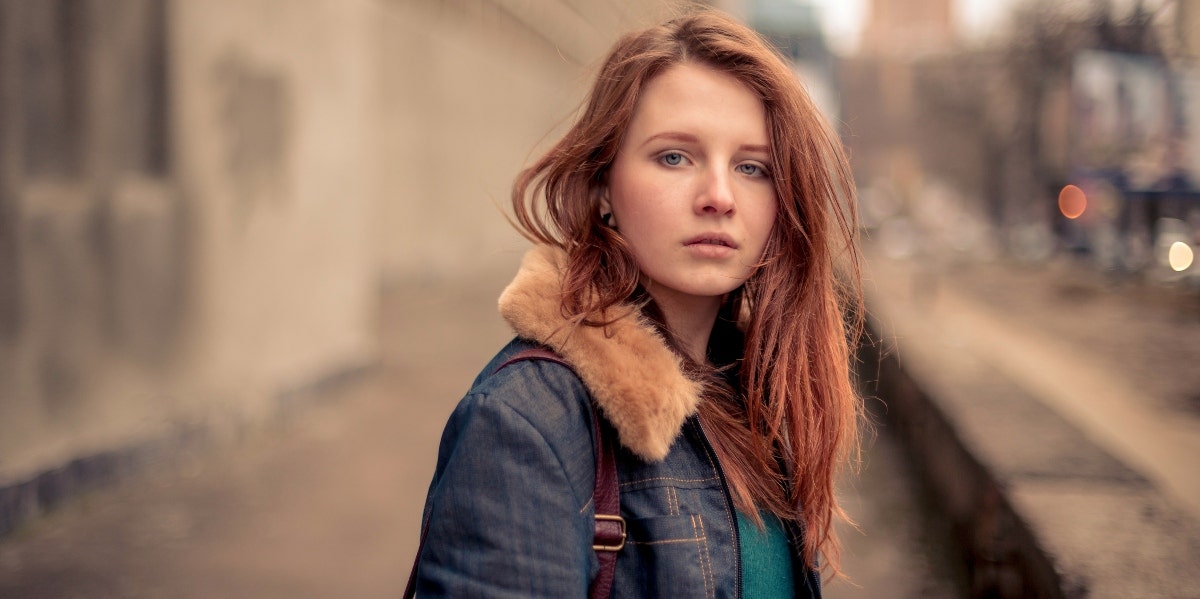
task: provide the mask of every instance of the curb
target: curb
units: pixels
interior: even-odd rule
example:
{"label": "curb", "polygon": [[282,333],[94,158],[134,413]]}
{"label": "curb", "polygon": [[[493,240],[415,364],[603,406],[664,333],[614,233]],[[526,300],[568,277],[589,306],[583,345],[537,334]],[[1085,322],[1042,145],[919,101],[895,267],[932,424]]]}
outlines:
{"label": "curb", "polygon": [[888,408],[882,416],[894,430],[940,515],[948,518],[954,546],[960,548],[971,597],[1068,597],[1061,591],[1062,585],[1048,556],[1036,543],[1030,531],[1007,499],[1002,487],[986,466],[967,448],[934,400],[922,390],[922,386],[901,364],[894,346],[884,347],[877,322],[870,322],[865,340],[858,348],[859,379],[867,393],[883,400]]}
{"label": "curb", "polygon": [[0,540],[18,531],[21,526],[46,514],[69,500],[85,493],[114,486],[137,475],[175,463],[186,455],[213,449],[232,438],[234,443],[265,425],[286,421],[288,417],[303,409],[337,396],[336,391],[362,380],[378,370],[381,363],[376,360],[342,368],[301,386],[278,392],[272,402],[271,416],[264,422],[239,422],[231,426],[213,423],[180,425],[157,437],[89,455],[78,457],[64,464],[44,469],[22,480],[0,486]]}
{"label": "curb", "polygon": [[940,517],[945,517],[963,560],[971,597],[1069,597],[1200,596],[1200,570],[1193,561],[1200,552],[1200,522],[1165,497],[1147,478],[1112,455],[966,345],[954,343],[926,316],[881,303],[873,308],[890,310],[890,321],[905,325],[905,334],[892,336],[875,315],[868,319],[866,340],[858,349],[858,375],[866,396],[880,398],[887,409],[883,417],[895,430]]}

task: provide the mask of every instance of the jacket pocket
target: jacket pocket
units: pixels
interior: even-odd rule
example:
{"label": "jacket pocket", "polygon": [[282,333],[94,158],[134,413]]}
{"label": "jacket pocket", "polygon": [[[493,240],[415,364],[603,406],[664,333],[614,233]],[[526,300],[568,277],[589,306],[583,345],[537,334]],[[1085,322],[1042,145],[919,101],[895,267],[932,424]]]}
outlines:
{"label": "jacket pocket", "polygon": [[613,594],[618,597],[715,597],[715,579],[708,537],[705,530],[705,521],[701,515],[683,514],[626,520],[628,539],[617,563],[618,581],[629,581],[630,585],[620,584]]}

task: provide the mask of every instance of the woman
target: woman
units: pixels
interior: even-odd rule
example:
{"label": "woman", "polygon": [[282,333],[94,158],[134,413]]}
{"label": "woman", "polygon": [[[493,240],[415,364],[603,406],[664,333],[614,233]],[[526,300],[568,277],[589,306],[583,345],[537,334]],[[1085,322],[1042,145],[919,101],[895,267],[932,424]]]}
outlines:
{"label": "woman", "polygon": [[[414,575],[417,596],[583,597],[601,572],[606,549],[616,556],[611,596],[819,596],[818,560],[837,573],[834,482],[841,463],[856,448],[859,405],[849,377],[846,313],[858,314],[859,295],[840,290],[834,262],[845,258],[850,280],[857,280],[852,183],[843,149],[789,69],[753,32],[722,14],[702,11],[620,39],[607,57],[582,115],[561,141],[516,180],[513,195],[516,223],[535,244],[500,300],[500,311],[518,335],[481,373],[448,422],[424,513],[423,541]],[[597,449],[607,433],[620,443],[614,451],[626,542],[596,549]],[[539,347],[555,352],[547,358],[512,361]]]}

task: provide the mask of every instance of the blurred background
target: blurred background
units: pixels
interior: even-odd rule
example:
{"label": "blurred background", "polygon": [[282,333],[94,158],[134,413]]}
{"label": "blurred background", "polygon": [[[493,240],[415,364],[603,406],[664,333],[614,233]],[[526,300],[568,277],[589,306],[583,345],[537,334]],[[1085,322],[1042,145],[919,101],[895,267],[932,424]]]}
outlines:
{"label": "blurred background", "polygon": [[[441,425],[475,374],[509,335],[493,306],[526,246],[504,219],[514,174],[564,131],[603,53],[619,34],[678,11],[682,3],[621,0],[0,0],[0,597],[396,596],[407,577]],[[783,53],[850,148],[859,189],[873,334],[921,341],[948,326],[961,336],[969,313],[975,334],[941,344],[960,354],[974,342],[1023,390],[1047,399],[1055,415],[1161,492],[1189,531],[1200,508],[1200,482],[1186,461],[1200,446],[1200,172],[1200,3],[1195,0],[713,0],[766,35]],[[946,522],[927,459],[890,428],[895,410],[881,385],[865,390],[875,420],[861,477],[846,480],[845,500],[864,531],[846,530],[850,583],[834,583],[831,596],[982,596],[1009,583],[979,581],[978,559],[964,558],[963,529]],[[1064,581],[1065,552],[1042,540]]]}

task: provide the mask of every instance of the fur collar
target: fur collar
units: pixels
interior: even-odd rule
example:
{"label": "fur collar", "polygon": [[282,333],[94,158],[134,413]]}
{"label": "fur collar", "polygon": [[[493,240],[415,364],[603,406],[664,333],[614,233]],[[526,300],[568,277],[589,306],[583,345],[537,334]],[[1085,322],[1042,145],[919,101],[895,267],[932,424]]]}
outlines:
{"label": "fur collar", "polygon": [[687,417],[696,412],[702,386],[684,375],[680,358],[669,349],[659,333],[635,310],[607,327],[572,326],[563,315],[560,306],[562,275],[567,259],[565,252],[557,248],[542,245],[533,247],[525,256],[518,274],[499,298],[500,313],[519,336],[544,344],[556,351],[570,363],[591,393],[598,407],[617,431],[621,444],[645,460],[660,462],[666,455]]}

